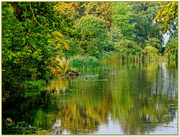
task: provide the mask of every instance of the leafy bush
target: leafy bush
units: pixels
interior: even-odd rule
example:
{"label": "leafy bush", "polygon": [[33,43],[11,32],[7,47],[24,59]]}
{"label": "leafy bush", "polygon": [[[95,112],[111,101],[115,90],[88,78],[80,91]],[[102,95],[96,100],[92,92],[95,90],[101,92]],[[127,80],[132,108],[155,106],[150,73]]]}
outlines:
{"label": "leafy bush", "polygon": [[85,68],[92,67],[97,67],[98,61],[98,59],[94,57],[90,56],[86,56],[88,57],[85,57],[84,62],[84,66]]}
{"label": "leafy bush", "polygon": [[27,82],[29,86],[29,89],[39,89],[44,88],[45,84],[46,86],[46,81],[44,80],[32,80],[34,81],[29,81]]}
{"label": "leafy bush", "polygon": [[159,53],[162,49],[162,47],[159,40],[156,38],[151,38],[148,40],[146,40],[146,46],[151,46],[157,49],[158,49]]}
{"label": "leafy bush", "polygon": [[114,51],[115,49],[115,47],[116,43],[117,43],[121,40],[123,36],[121,31],[120,28],[113,24],[110,28],[111,29],[107,32],[108,38],[106,40],[107,45],[106,43],[105,48],[104,50],[107,51]]}
{"label": "leafy bush", "polygon": [[167,56],[168,59],[173,60],[177,60],[178,58],[178,41],[176,40],[172,40],[171,42],[167,43],[166,47],[165,48],[164,55]]}
{"label": "leafy bush", "polygon": [[157,48],[151,46],[147,46],[146,48],[145,46],[144,53],[147,55],[158,55],[158,53],[159,53]]}
{"label": "leafy bush", "polygon": [[117,43],[116,48],[119,52],[125,55],[131,55],[129,54],[134,55],[139,55],[144,51],[139,47],[141,46],[139,46],[134,42],[126,39],[124,40],[119,41],[119,43]]}
{"label": "leafy bush", "polygon": [[80,45],[78,40],[74,38],[64,37],[72,42],[71,43],[70,45],[69,43],[69,49],[71,50],[64,50],[64,54],[66,57],[70,57],[75,56],[83,52],[82,51],[81,45]]}

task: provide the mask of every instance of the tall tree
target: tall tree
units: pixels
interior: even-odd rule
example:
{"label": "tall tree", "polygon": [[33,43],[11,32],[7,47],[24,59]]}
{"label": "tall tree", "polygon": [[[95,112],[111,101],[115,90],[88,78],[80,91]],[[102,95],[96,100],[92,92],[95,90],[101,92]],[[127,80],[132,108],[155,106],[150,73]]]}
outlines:
{"label": "tall tree", "polygon": [[53,22],[58,22],[58,18],[54,17],[53,3],[45,2],[3,2],[2,5],[2,62],[3,78],[2,82],[3,86],[3,89],[11,91],[17,91],[23,89],[27,86],[28,81],[43,79],[46,77],[50,70],[48,65],[56,65],[54,59],[56,55],[61,54],[63,50],[68,50],[68,41],[65,40],[61,32],[59,32]]}
{"label": "tall tree", "polygon": [[155,16],[156,15],[158,6],[156,6],[154,2],[134,2],[130,3],[132,7],[132,18],[134,19],[130,20],[135,23],[134,29],[133,32],[133,40],[143,48],[145,47],[145,40],[147,40],[154,37],[158,39],[159,39],[161,44],[163,43],[163,39],[160,26],[152,22],[152,21]]}
{"label": "tall tree", "polygon": [[132,6],[128,3],[130,2],[112,2],[113,17],[114,21],[113,24],[115,24],[120,29],[122,33],[124,38],[127,39],[131,40],[133,39],[132,35],[135,24],[136,23],[132,22],[133,18],[132,19],[132,14],[131,9],[132,11]]}
{"label": "tall tree", "polygon": [[88,15],[88,16],[83,17],[79,20],[77,21],[75,25],[76,29],[82,33],[82,37],[80,41],[80,43],[82,47],[84,50],[84,52],[89,54],[89,55],[98,57],[98,56],[104,49],[105,45],[105,41],[107,38],[107,32],[106,27],[107,27],[104,20],[98,17],[96,17],[92,15]]}
{"label": "tall tree", "polygon": [[98,17],[99,17],[105,20],[105,23],[109,29],[110,25],[111,27],[111,25],[113,21],[112,12],[111,8],[112,10],[111,2],[88,2],[90,3],[86,3],[82,6],[86,7],[84,8],[86,16],[87,15],[92,15]]}

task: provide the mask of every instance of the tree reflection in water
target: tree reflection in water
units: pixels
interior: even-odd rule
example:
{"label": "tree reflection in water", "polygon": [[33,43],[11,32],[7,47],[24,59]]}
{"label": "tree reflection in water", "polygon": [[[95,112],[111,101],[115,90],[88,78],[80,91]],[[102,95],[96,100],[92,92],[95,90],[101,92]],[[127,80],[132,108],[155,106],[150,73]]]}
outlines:
{"label": "tree reflection in water", "polygon": [[[117,90],[113,90],[113,102],[117,102],[118,105],[113,104],[112,110],[111,114],[114,121],[119,121],[124,132],[124,134],[146,134],[154,130],[158,125],[163,124],[168,124],[176,116],[177,104],[177,71],[171,72],[167,68],[167,70],[161,67],[165,65],[159,64],[155,62],[154,63],[146,64],[146,66],[142,68],[141,75],[145,75],[137,80],[136,74],[140,70],[136,69],[130,72],[126,73],[122,71],[116,74],[117,79],[125,76],[128,80],[124,82],[126,80],[117,81],[116,79],[114,84],[119,86]],[[126,70],[128,68],[126,67],[135,68],[139,67],[139,63],[135,66],[135,64],[127,66],[122,66],[122,70]],[[172,79],[172,78],[176,81],[173,83],[169,83]],[[138,86],[128,86],[133,84]],[[125,84],[119,84],[117,83],[124,83]],[[135,81],[136,83],[131,82]],[[166,73],[163,71],[167,71]]]}
{"label": "tree reflection in water", "polygon": [[72,134],[83,134],[92,133],[97,130],[98,130],[98,125],[102,124],[103,123],[108,123],[108,119],[107,118],[109,114],[109,111],[111,104],[112,101],[111,96],[108,95],[111,92],[107,92],[107,96],[106,96],[105,100],[106,100],[104,105],[100,106],[92,107],[83,106],[78,104],[76,101],[72,100],[71,100],[65,108],[60,107],[59,109],[63,111],[58,112],[58,115],[60,119],[61,119],[59,123],[59,127],[56,127],[56,131],[55,128],[53,134],[62,133],[63,130],[65,130],[71,133]]}
{"label": "tree reflection in water", "polygon": [[[131,63],[121,64],[115,63],[106,65],[106,68],[102,68],[95,72],[86,74],[83,71],[84,76],[88,77],[88,82],[83,76],[69,80],[56,79],[51,83],[49,88],[54,89],[50,92],[45,91],[41,92],[25,93],[4,102],[3,103],[3,134],[11,134],[12,132],[5,122],[7,118],[11,118],[16,123],[22,121],[24,121],[36,129],[28,133],[35,134],[62,134],[66,133],[75,134],[93,134],[94,132],[99,133],[99,127],[104,124],[108,124],[111,120],[115,122],[119,121],[119,126],[123,131],[124,134],[147,134],[153,132],[157,127],[161,125],[163,126],[168,124],[176,117],[177,105],[177,68],[176,64],[149,62],[151,63]],[[22,135],[22,132],[16,132]],[[110,79],[110,81],[106,81],[106,79]],[[112,119],[108,119],[110,115]]]}

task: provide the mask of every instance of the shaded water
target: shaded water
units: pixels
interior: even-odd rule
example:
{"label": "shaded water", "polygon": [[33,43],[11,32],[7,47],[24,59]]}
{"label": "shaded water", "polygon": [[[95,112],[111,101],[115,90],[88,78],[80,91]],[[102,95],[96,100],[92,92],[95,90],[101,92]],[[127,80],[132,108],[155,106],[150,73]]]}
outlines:
{"label": "shaded water", "polygon": [[[29,134],[177,134],[177,106],[178,102],[177,89],[177,63],[167,63],[151,62],[149,63],[111,63],[106,65],[102,65],[97,69],[85,70],[81,70],[81,76],[74,78],[67,78],[63,79],[60,77],[51,81],[47,88],[48,91],[44,91],[28,92],[12,98],[3,103],[2,115],[3,121],[3,134],[11,134],[15,133],[22,134],[24,133]],[[12,122],[7,122],[7,118],[11,118]]]}

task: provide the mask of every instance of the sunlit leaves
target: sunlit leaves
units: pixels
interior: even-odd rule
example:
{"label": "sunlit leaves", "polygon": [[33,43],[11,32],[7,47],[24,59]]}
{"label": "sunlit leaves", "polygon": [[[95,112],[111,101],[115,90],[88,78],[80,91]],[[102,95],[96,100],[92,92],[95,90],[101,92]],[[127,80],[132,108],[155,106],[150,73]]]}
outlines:
{"label": "sunlit leaves", "polygon": [[65,18],[65,15],[69,17],[73,17],[75,13],[75,9],[73,7],[73,3],[69,2],[58,2],[55,6],[54,4],[54,8],[53,6],[55,12],[55,16],[64,17],[62,16],[63,14]]}
{"label": "sunlit leaves", "polygon": [[[49,70],[48,66],[52,64],[54,57],[59,54],[62,54],[63,50],[69,50],[70,41],[64,39],[63,34],[57,30],[56,26],[58,22],[61,18],[57,19],[54,15],[53,4],[48,2],[46,3],[35,2],[29,3],[30,2],[24,3],[18,2],[20,3],[3,3],[3,7],[2,38],[2,49],[3,57],[2,55],[3,61],[3,69],[8,71],[3,72],[3,89],[14,90],[20,90],[20,88],[16,89],[22,83],[26,81],[43,78],[43,75]],[[24,88],[28,84],[23,84]],[[16,11],[20,10],[21,12]]]}
{"label": "sunlit leaves", "polygon": [[52,34],[52,36],[48,35],[49,37],[48,42],[52,44],[54,48],[56,47],[60,49],[58,50],[62,50],[63,49],[63,45],[67,51],[68,49],[69,51],[69,45],[67,44],[71,42],[68,40],[64,40],[64,38],[62,34],[58,31],[54,31]]}
{"label": "sunlit leaves", "polygon": [[168,2],[158,13],[156,17],[153,19],[156,21],[158,21],[165,26],[164,27],[163,33],[166,33],[169,28],[169,25],[172,20],[177,26],[178,24],[177,20],[178,18],[178,2]]}
{"label": "sunlit leaves", "polygon": [[151,55],[157,55],[158,53],[158,49],[154,47],[150,46],[147,46],[147,48],[146,46],[144,50],[145,54],[149,55],[153,54]]}
{"label": "sunlit leaves", "polygon": [[109,27],[110,27],[112,22],[113,22],[112,13],[113,13],[112,11],[112,7],[110,2],[88,2],[90,3],[86,3],[84,4],[85,10],[85,14],[87,15],[91,15],[102,18],[104,21],[105,19],[105,24]]}

